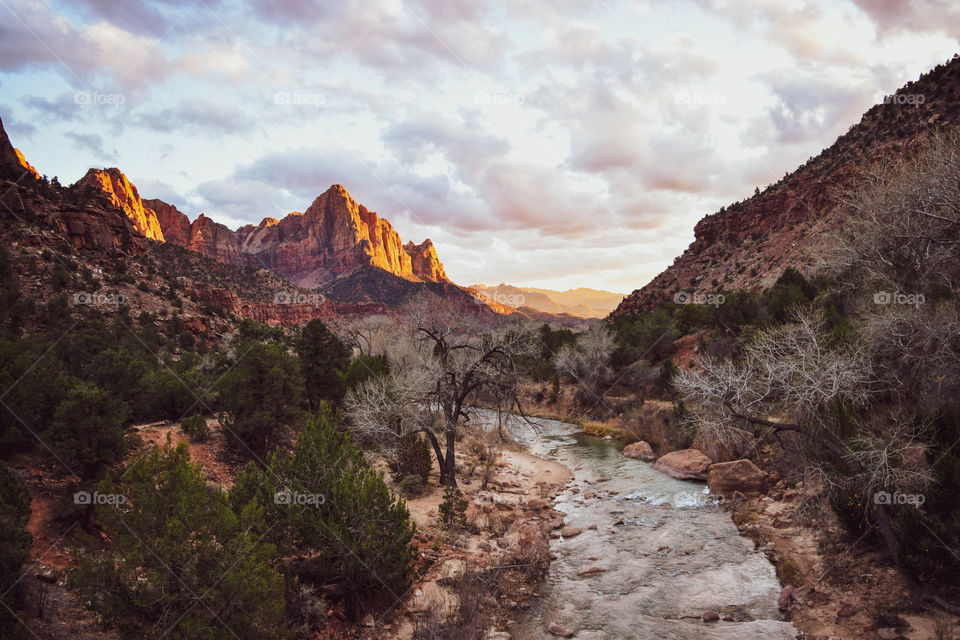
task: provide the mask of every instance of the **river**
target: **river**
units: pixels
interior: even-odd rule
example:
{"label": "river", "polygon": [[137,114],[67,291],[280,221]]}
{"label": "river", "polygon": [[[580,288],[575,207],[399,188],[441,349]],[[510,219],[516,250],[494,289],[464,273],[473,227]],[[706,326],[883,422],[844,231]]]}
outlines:
{"label": "river", "polygon": [[[536,455],[554,459],[574,470],[574,478],[556,499],[556,508],[565,514],[565,524],[582,529],[581,535],[552,541],[551,548],[557,557],[530,608],[509,630],[515,639],[556,638],[546,631],[549,624],[561,625],[583,640],[606,638],[674,640],[698,639],[775,640],[796,639],[797,631],[776,609],[780,586],[772,565],[750,540],[740,536],[729,515],[708,493],[704,484],[675,480],[652,470],[652,464],[623,457],[618,442],[584,435],[576,425],[536,418],[536,429],[526,425],[511,428],[514,437]],[[715,612],[727,620],[704,622],[700,617],[706,612]],[[577,572],[596,566],[606,571],[583,576]]]}

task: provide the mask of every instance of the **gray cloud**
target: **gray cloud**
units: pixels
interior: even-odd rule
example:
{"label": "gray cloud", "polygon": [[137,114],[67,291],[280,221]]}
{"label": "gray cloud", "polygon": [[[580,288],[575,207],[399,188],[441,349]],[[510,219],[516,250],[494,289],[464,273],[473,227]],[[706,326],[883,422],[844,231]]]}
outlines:
{"label": "gray cloud", "polygon": [[[81,150],[93,153],[91,160],[106,160],[114,163],[119,157],[117,150],[109,151],[104,148],[104,142],[101,136],[96,134],[87,134],[72,132],[68,132],[63,135],[71,140],[74,147]],[[97,165],[97,162],[92,163]]]}

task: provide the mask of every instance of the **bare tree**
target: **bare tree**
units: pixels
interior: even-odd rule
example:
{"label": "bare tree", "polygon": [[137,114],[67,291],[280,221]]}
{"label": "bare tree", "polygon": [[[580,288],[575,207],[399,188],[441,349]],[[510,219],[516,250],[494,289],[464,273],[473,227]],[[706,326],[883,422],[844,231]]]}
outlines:
{"label": "bare tree", "polygon": [[405,311],[395,330],[396,341],[386,349],[392,374],[385,379],[369,381],[348,395],[346,404],[359,440],[377,443],[388,450],[398,444],[400,439],[414,433],[423,432],[430,441],[438,461],[442,484],[456,485],[456,466],[455,455],[457,431],[470,419],[473,405],[484,399],[494,403],[499,413],[518,409],[518,388],[537,352],[534,332],[526,326],[513,324],[503,327],[492,327],[479,314],[479,309],[457,307],[439,298],[427,297],[419,300]]}
{"label": "bare tree", "polygon": [[861,271],[863,284],[873,284],[911,293],[930,293],[930,287],[937,286],[956,291],[960,280],[960,134],[934,135],[911,160],[896,159],[863,171],[852,187],[840,196],[842,225],[831,219],[824,223],[822,260],[827,267],[853,267]]}
{"label": "bare tree", "polygon": [[554,357],[554,366],[562,374],[573,378],[584,391],[599,396],[602,387],[608,379],[611,371],[610,359],[615,347],[614,336],[604,323],[599,321],[577,336],[576,343],[563,345]]}
{"label": "bare tree", "polygon": [[[726,430],[733,432],[745,425],[761,437],[771,433],[778,438],[785,432],[794,433],[816,450],[825,450],[832,461],[847,468],[842,483],[854,487],[872,499],[876,492],[922,487],[931,480],[928,472],[909,454],[919,444],[918,435],[907,416],[888,416],[883,424],[868,412],[870,400],[877,387],[868,345],[862,342],[834,344],[823,332],[820,318],[809,313],[799,313],[795,323],[762,331],[744,348],[741,360],[703,359],[677,375],[673,383],[687,403],[691,425],[707,425],[722,439]],[[887,505],[877,500],[870,507],[891,554],[896,555],[897,539],[889,520]],[[811,459],[814,466],[825,457],[816,451]],[[832,476],[820,474],[829,482],[837,483]]]}

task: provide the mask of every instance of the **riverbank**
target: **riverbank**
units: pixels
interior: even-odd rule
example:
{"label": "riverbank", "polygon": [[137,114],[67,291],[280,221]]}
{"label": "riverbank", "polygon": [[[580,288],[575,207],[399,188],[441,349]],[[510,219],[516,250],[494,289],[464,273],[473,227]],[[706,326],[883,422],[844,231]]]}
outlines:
{"label": "riverbank", "polygon": [[446,620],[464,619],[457,631],[465,636],[480,627],[492,637],[510,638],[509,631],[518,614],[531,606],[531,601],[539,596],[537,589],[550,564],[549,538],[552,531],[563,526],[563,514],[553,509],[553,500],[572,478],[572,471],[560,463],[531,454],[518,445],[507,444],[499,453],[493,472],[484,487],[484,469],[470,465],[470,442],[463,442],[457,453],[458,467],[462,470],[457,483],[466,501],[466,527],[453,531],[438,524],[438,508],[444,496],[435,465],[425,494],[406,498],[408,508],[417,526],[415,541],[418,546],[422,573],[399,607],[402,612],[392,620],[372,624],[388,637],[403,640],[414,638],[418,628],[427,637]]}

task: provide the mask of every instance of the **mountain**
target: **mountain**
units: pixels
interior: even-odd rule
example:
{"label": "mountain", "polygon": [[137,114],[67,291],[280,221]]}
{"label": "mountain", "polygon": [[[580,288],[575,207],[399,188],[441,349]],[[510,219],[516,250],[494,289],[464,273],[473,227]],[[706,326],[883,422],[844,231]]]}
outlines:
{"label": "mountain", "polygon": [[471,288],[493,301],[520,309],[528,309],[550,314],[563,314],[578,318],[602,318],[612,312],[624,298],[624,294],[586,288],[580,288],[563,291],[529,287],[518,287],[502,283],[496,286],[472,285]]}
{"label": "mountain", "polygon": [[[11,222],[2,228],[6,246],[15,247],[13,259],[23,259],[24,273],[35,273],[36,252],[16,239],[25,236],[64,264],[78,264],[91,273],[119,272],[109,280],[135,308],[202,317],[204,307],[270,324],[301,324],[313,318],[386,313],[427,291],[474,314],[490,317],[515,314],[517,310],[499,305],[478,304],[471,292],[450,282],[431,241],[404,243],[390,223],[354,200],[341,185],[333,185],[302,213],[296,211],[279,220],[271,218],[233,230],[201,213],[193,222],[174,206],[157,199],[142,199],[136,186],[117,168],[93,169],[67,189],[42,178],[13,146],[0,123],[0,215]],[[169,308],[175,290],[185,290],[190,302],[180,300],[181,307]],[[47,287],[36,290],[36,299],[47,299],[63,291]],[[97,290],[91,286],[74,282],[73,290]],[[44,280],[31,276],[33,285]]]}
{"label": "mountain", "polygon": [[960,122],[960,55],[909,83],[866,112],[860,121],[821,153],[761,192],[705,217],[694,227],[695,240],[673,264],[647,284],[626,297],[612,315],[618,316],[655,307],[680,292],[707,294],[723,291],[757,290],[770,286],[789,265],[810,274],[809,255],[818,239],[817,228],[837,228],[843,224],[837,199],[860,170],[911,152],[934,131],[954,129]]}
{"label": "mountain", "polygon": [[409,242],[405,244],[390,223],[354,200],[342,185],[334,185],[315,199],[303,213],[293,211],[280,220],[268,217],[256,225],[248,224],[234,231],[201,214],[192,222],[174,207],[158,200],[149,200],[148,205],[158,213],[159,224],[168,241],[231,264],[263,266],[304,287],[322,287],[363,267],[374,267],[405,280],[416,282],[449,282],[432,242],[428,239],[419,245]]}

